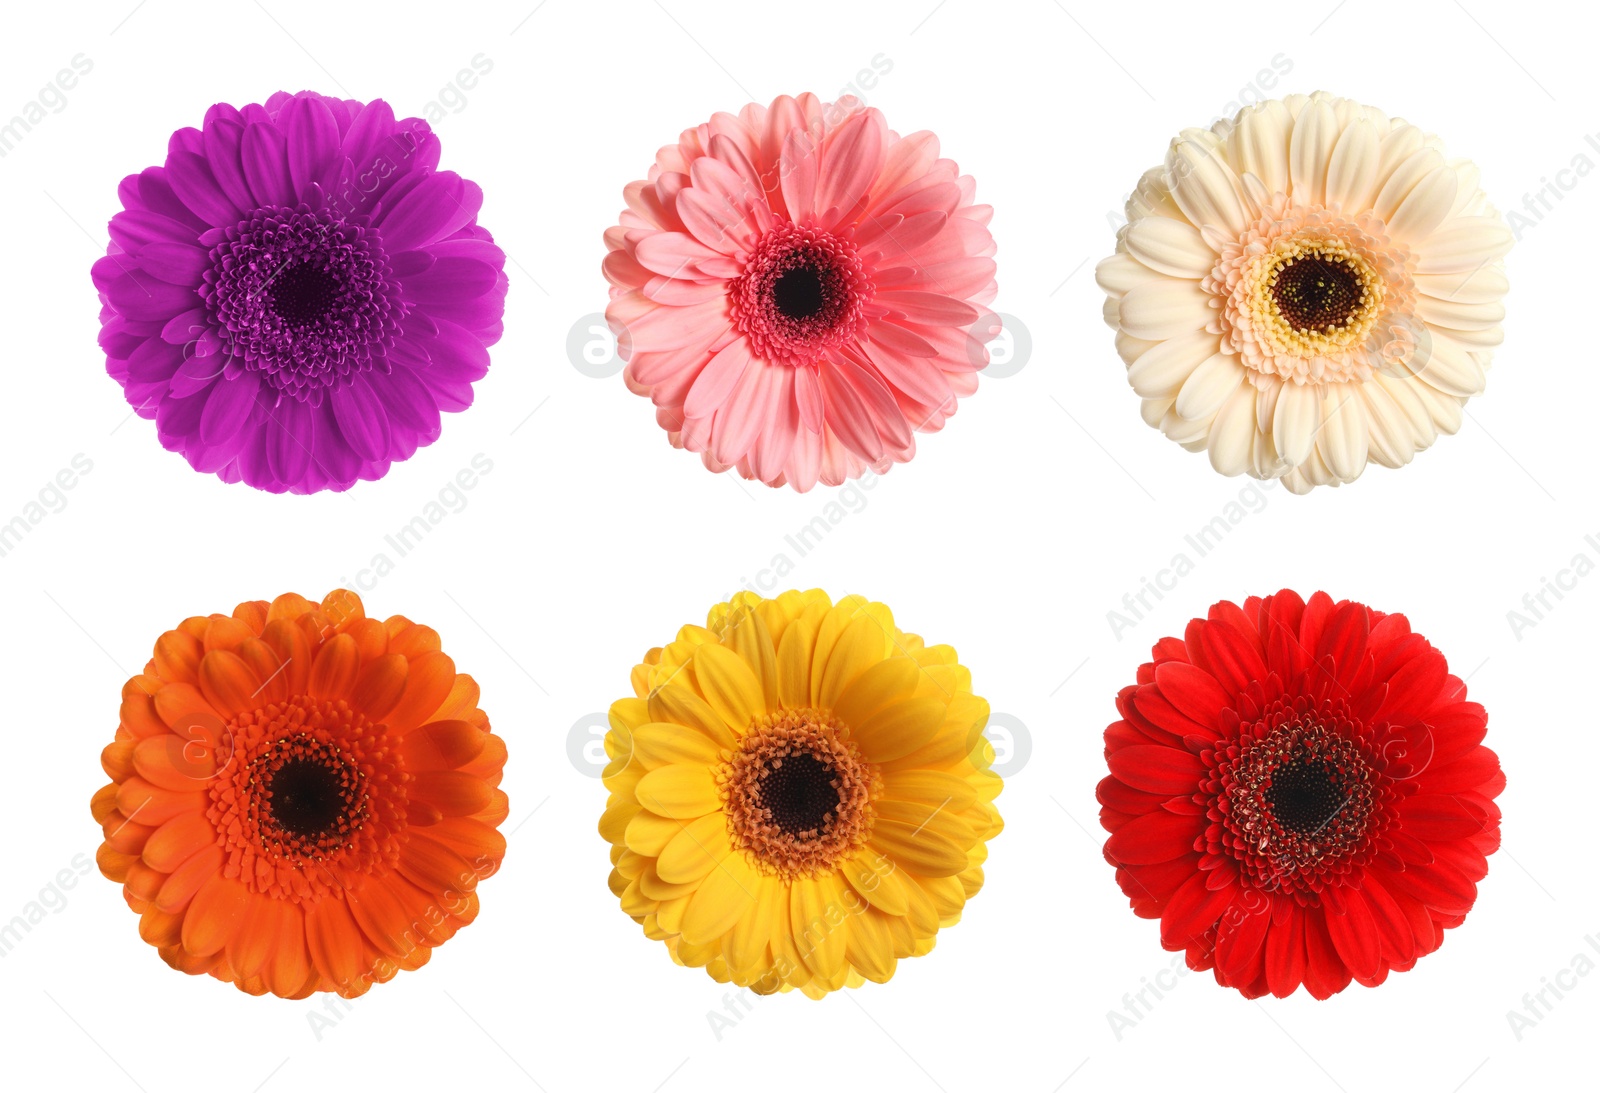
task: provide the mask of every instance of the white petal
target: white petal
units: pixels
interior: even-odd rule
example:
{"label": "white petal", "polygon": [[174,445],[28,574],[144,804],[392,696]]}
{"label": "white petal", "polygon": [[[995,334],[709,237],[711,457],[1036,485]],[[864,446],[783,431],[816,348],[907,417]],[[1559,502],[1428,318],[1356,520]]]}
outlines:
{"label": "white petal", "polygon": [[1329,470],[1342,481],[1352,481],[1359,476],[1367,461],[1368,438],[1364,409],[1351,384],[1329,384],[1322,392],[1322,421],[1316,436],[1316,450],[1324,459]]}
{"label": "white petal", "polygon": [[1219,412],[1212,423],[1208,446],[1208,454],[1213,468],[1224,475],[1233,476],[1243,473],[1250,467],[1255,434],[1254,392],[1247,385],[1237,390]]}
{"label": "white petal", "polygon": [[1192,420],[1211,417],[1216,414],[1233,393],[1246,381],[1245,371],[1232,354],[1217,353],[1200,364],[1183,383],[1174,407],[1180,416]]}
{"label": "white petal", "polygon": [[1269,193],[1286,192],[1289,178],[1288,167],[1289,134],[1294,124],[1289,112],[1282,102],[1274,100],[1244,111],[1230,137],[1233,160],[1241,173],[1252,174],[1261,181]]}
{"label": "white petal", "polygon": [[1426,274],[1464,273],[1477,269],[1509,252],[1515,240],[1508,226],[1496,217],[1472,216],[1452,219],[1440,225],[1430,237],[1418,245],[1418,273]]}
{"label": "white petal", "polygon": [[1294,467],[1304,463],[1313,450],[1318,425],[1321,419],[1321,396],[1318,386],[1290,382],[1283,385],[1274,412],[1272,431],[1277,449],[1285,461]]}
{"label": "white petal", "polygon": [[1147,217],[1130,223],[1124,231],[1122,242],[1129,254],[1145,265],[1173,277],[1198,279],[1210,272],[1220,257],[1202,238],[1200,232],[1187,222],[1161,217]]}
{"label": "white petal", "polygon": [[1322,204],[1324,200],[1326,175],[1331,155],[1339,135],[1339,125],[1333,109],[1327,102],[1313,100],[1302,110],[1296,120],[1289,147],[1291,194],[1297,205]]}
{"label": "white petal", "polygon": [[1326,200],[1329,205],[1335,204],[1348,213],[1354,213],[1365,209],[1372,198],[1376,183],[1379,154],[1379,140],[1376,128],[1370,121],[1363,118],[1353,122],[1341,135],[1331,155],[1326,183]]}
{"label": "white petal", "polygon": [[1423,177],[1404,199],[1387,223],[1391,237],[1405,241],[1416,241],[1427,238],[1447,217],[1455,199],[1458,180],[1455,171],[1449,167],[1441,165]]}
{"label": "white petal", "polygon": [[1126,253],[1119,252],[1101,261],[1095,268],[1095,279],[1098,286],[1110,296],[1121,297],[1137,284],[1164,276]]}
{"label": "white petal", "polygon": [[1162,341],[1142,355],[1128,369],[1128,382],[1140,396],[1146,398],[1174,398],[1183,383],[1196,368],[1219,350],[1219,336],[1201,331]]}
{"label": "white petal", "polygon": [[1420,296],[1416,305],[1416,314],[1427,323],[1454,331],[1466,331],[1483,330],[1495,327],[1503,321],[1505,310],[1503,305],[1497,302],[1473,303],[1457,300],[1442,300],[1429,296]]}
{"label": "white petal", "polygon": [[1462,400],[1438,390],[1427,383],[1413,382],[1413,389],[1428,412],[1434,426],[1439,434],[1452,435],[1458,431],[1462,422]]}
{"label": "white petal", "polygon": [[1443,165],[1442,155],[1431,149],[1423,148],[1415,152],[1397,166],[1393,172],[1383,181],[1373,205],[1373,213],[1386,222],[1393,216],[1407,196],[1429,174]]}
{"label": "white petal", "polygon": [[1245,225],[1243,196],[1238,177],[1221,152],[1194,141],[1175,140],[1165,159],[1175,202],[1194,226],[1218,228],[1234,238],[1241,234]]}
{"label": "white petal", "polygon": [[1504,297],[1510,285],[1505,274],[1498,266],[1484,265],[1466,274],[1458,272],[1440,275],[1416,275],[1413,279],[1418,290],[1425,295],[1438,299],[1475,303],[1497,302]]}
{"label": "white petal", "polygon": [[1360,385],[1359,394],[1368,418],[1369,459],[1385,467],[1396,468],[1410,462],[1415,455],[1416,446],[1409,421],[1383,388],[1373,382]]}
{"label": "white petal", "polygon": [[1431,386],[1450,395],[1465,398],[1481,394],[1486,383],[1483,369],[1469,351],[1446,337],[1435,336],[1429,339],[1425,352],[1420,350],[1417,356],[1426,358],[1420,361],[1414,357],[1410,365],[1418,377]]}
{"label": "white petal", "polygon": [[1118,330],[1115,340],[1115,346],[1119,355],[1126,365],[1130,365],[1147,351],[1160,343],[1134,338]]}
{"label": "white petal", "polygon": [[1212,318],[1211,296],[1199,287],[1198,282],[1160,277],[1154,280],[1140,282],[1130,289],[1121,301],[1120,315],[1121,329],[1135,337],[1150,340],[1162,340],[1203,329]]}
{"label": "white petal", "polygon": [[1375,375],[1373,382],[1388,395],[1391,402],[1405,419],[1417,450],[1426,450],[1437,438],[1437,429],[1427,407],[1417,392],[1420,385],[1416,380],[1391,377],[1380,373]]}
{"label": "white petal", "polygon": [[1173,399],[1142,399],[1140,405],[1140,414],[1146,424],[1153,428],[1160,428],[1164,417],[1168,414],[1173,404]]}

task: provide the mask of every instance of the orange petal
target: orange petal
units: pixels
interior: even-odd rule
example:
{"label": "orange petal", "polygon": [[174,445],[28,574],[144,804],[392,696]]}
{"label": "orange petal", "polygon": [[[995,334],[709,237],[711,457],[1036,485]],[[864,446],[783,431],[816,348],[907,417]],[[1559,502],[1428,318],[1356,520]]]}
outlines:
{"label": "orange petal", "polygon": [[297,997],[302,993],[314,974],[306,948],[304,916],[298,906],[285,901],[270,900],[267,928],[273,938],[272,952],[262,970],[263,976],[275,994],[287,998]]}
{"label": "orange petal", "polygon": [[159,787],[138,776],[133,776],[122,784],[116,793],[116,807],[124,816],[150,826],[158,826],[177,816],[188,813],[203,813],[207,806],[207,796],[201,789],[201,783],[191,782],[187,789],[193,792],[175,791]]}
{"label": "orange petal", "polygon": [[382,722],[400,701],[406,688],[409,661],[399,654],[382,654],[364,664],[352,691],[351,706],[375,722]]}
{"label": "orange petal", "polygon": [[302,629],[292,620],[280,618],[269,622],[262,635],[262,640],[274,651],[283,670],[282,677],[287,695],[297,695],[306,693],[312,662],[313,644]]}
{"label": "orange petal", "polygon": [[400,654],[413,659],[430,652],[438,652],[442,647],[440,636],[433,628],[423,625],[409,624],[398,631],[391,631],[388,651]]}
{"label": "orange petal", "polygon": [[176,792],[190,792],[201,788],[216,773],[216,756],[214,750],[201,741],[191,740],[170,733],[163,736],[144,739],[133,750],[133,766],[139,775],[157,787]]}
{"label": "orange petal", "polygon": [[154,900],[161,910],[176,914],[184,912],[200,889],[209,879],[219,876],[224,859],[222,848],[214,843],[192,856],[164,880]]}
{"label": "orange petal", "polygon": [[251,638],[238,646],[234,651],[261,682],[252,699],[255,709],[290,697],[284,670],[285,666],[274,648],[260,638]]}
{"label": "orange petal", "polygon": [[275,598],[268,607],[267,616],[269,622],[286,619],[292,621],[314,609],[316,605],[304,597],[294,593],[286,593]]}
{"label": "orange petal", "polygon": [[152,696],[141,691],[124,697],[119,710],[120,725],[133,735],[142,738],[161,734],[167,731],[167,727],[156,712]]}
{"label": "orange petal", "polygon": [[408,788],[411,795],[436,807],[444,816],[467,816],[489,806],[492,790],[482,779],[459,771],[419,771]]}
{"label": "orange petal", "polygon": [[108,745],[101,751],[101,766],[106,775],[117,782],[131,775],[134,769],[136,746],[132,741],[119,741]]}
{"label": "orange petal", "polygon": [[153,660],[156,670],[164,681],[194,683],[196,678],[196,672],[203,649],[201,643],[190,635],[175,630],[164,633],[155,643]]}
{"label": "orange petal", "polygon": [[207,653],[201,661],[199,668],[199,684],[202,695],[221,718],[228,719],[258,708],[260,703],[257,697],[262,681],[243,659],[231,651],[216,650]]}
{"label": "orange petal", "polygon": [[253,892],[248,901],[248,907],[242,923],[226,948],[228,962],[242,979],[251,979],[261,975],[272,952],[276,939],[273,927],[276,920],[271,898]]}
{"label": "orange petal", "polygon": [[330,985],[342,987],[356,983],[362,969],[363,938],[343,899],[329,897],[321,900],[305,914],[307,948],[313,964]]}
{"label": "orange petal", "polygon": [[385,723],[396,732],[404,733],[427,721],[433,720],[442,703],[449,697],[457,677],[453,660],[441,651],[421,654],[410,660],[404,693],[398,703],[389,711]]}
{"label": "orange petal", "polygon": [[340,699],[349,697],[361,667],[358,643],[347,634],[339,634],[326,643],[317,655],[313,664],[309,684],[310,693],[316,697]]}
{"label": "orange petal", "polygon": [[347,589],[336,589],[325,596],[321,604],[321,609],[333,626],[342,632],[355,623],[363,620],[365,616],[362,602],[357,594]]}
{"label": "orange petal", "polygon": [[244,624],[250,631],[252,635],[259,635],[267,621],[269,608],[269,604],[263,600],[242,602],[233,610],[233,618]]}
{"label": "orange petal", "polygon": [[221,650],[231,651],[244,641],[257,635],[245,622],[227,616],[215,615],[211,617],[203,643],[206,652]]}
{"label": "orange petal", "polygon": [[409,918],[400,900],[385,881],[370,881],[359,890],[350,890],[346,895],[352,917],[365,935],[381,951],[395,958],[404,958],[416,947],[417,941]]}
{"label": "orange petal", "polygon": [[452,770],[473,761],[483,751],[489,736],[466,721],[451,720],[431,722],[406,735],[399,746],[399,752],[408,769],[413,771],[434,770]]}
{"label": "orange petal", "polygon": [[190,814],[167,821],[153,832],[144,846],[143,857],[147,865],[164,873],[171,873],[201,849],[215,842],[216,833],[209,820],[202,814]]}

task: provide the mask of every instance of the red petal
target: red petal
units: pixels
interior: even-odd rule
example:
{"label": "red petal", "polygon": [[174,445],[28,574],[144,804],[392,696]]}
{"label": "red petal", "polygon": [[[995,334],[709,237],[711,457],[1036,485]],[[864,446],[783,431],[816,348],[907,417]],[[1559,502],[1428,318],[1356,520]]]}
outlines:
{"label": "red petal", "polygon": [[1157,745],[1140,745],[1120,749],[1108,757],[1111,773],[1133,788],[1152,793],[1172,795],[1195,791],[1205,769],[1198,757],[1185,750]]}
{"label": "red petal", "polygon": [[1280,998],[1288,997],[1300,986],[1304,977],[1306,962],[1304,936],[1304,914],[1292,905],[1287,917],[1274,921],[1269,929],[1265,950],[1265,969],[1271,993]]}
{"label": "red petal", "polygon": [[1219,712],[1232,706],[1233,700],[1211,675],[1196,667],[1176,662],[1168,662],[1157,666],[1155,673],[1156,685],[1164,697],[1185,716],[1204,727],[1216,724]]}
{"label": "red petal", "polygon": [[1209,951],[1210,945],[1205,939],[1212,934],[1219,914],[1233,901],[1239,890],[1235,887],[1213,890],[1208,888],[1206,874],[1197,873],[1174,893],[1161,913],[1161,943],[1169,950],[1202,946]]}
{"label": "red petal", "polygon": [[1360,891],[1352,889],[1345,892],[1344,913],[1325,912],[1325,920],[1330,938],[1344,963],[1354,976],[1368,978],[1376,974],[1381,964],[1380,936],[1366,900]]}
{"label": "red petal", "polygon": [[1141,816],[1114,833],[1106,843],[1106,853],[1119,864],[1128,865],[1156,864],[1168,861],[1191,851],[1204,825],[1194,818],[1177,816],[1163,811]]}

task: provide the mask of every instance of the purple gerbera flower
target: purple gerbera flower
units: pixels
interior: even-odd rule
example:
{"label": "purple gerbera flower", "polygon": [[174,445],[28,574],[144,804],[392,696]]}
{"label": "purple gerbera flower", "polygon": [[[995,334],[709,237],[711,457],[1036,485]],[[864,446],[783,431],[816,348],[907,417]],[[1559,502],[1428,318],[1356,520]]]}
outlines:
{"label": "purple gerbera flower", "polygon": [[420,118],[397,120],[388,104],[279,92],[258,106],[213,105],[200,128],[173,133],[165,164],[126,177],[118,190],[124,208],[110,220],[108,254],[91,269],[102,302],[100,339],[109,370],[140,417],[155,419],[162,446],[182,454],[195,469],[273,492],[312,493],[376,479],[440,435],[440,411],[464,411],[489,363],[487,348],[500,338],[507,285],[503,253],[476,218],[483,196],[477,185],[438,167],[440,141]]}

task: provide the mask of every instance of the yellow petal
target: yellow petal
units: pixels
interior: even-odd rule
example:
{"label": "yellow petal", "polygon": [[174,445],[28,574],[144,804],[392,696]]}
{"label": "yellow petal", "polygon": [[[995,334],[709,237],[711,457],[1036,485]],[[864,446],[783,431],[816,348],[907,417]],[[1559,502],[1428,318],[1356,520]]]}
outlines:
{"label": "yellow petal", "polygon": [[657,856],[682,829],[680,821],[658,815],[646,809],[638,811],[628,822],[625,832],[625,840],[628,848],[636,853],[648,856]]}
{"label": "yellow petal", "polygon": [[840,866],[840,874],[852,889],[871,905],[892,916],[901,916],[908,913],[909,905],[905,884],[901,880],[894,862],[870,850],[864,850]]}
{"label": "yellow petal", "polygon": [[880,818],[873,826],[870,845],[919,877],[932,878],[952,876],[967,868],[968,860],[966,849],[941,836],[940,831],[934,826],[937,820],[927,822],[920,829],[917,824]]}
{"label": "yellow petal", "polygon": [[798,879],[790,885],[790,929],[801,959],[816,976],[828,980],[845,971],[846,934],[843,927],[847,914],[840,880],[835,876],[825,876],[814,879]]}
{"label": "yellow petal", "polygon": [[903,656],[892,656],[870,666],[844,690],[832,707],[832,712],[846,725],[860,724],[887,705],[910,697],[915,690],[920,669],[913,659]]}
{"label": "yellow petal", "polygon": [[718,644],[705,644],[696,649],[692,662],[695,677],[707,702],[735,733],[743,732],[756,716],[766,713],[761,686],[749,664],[733,650]]}
{"label": "yellow petal", "polygon": [[795,709],[807,707],[810,703],[810,691],[812,660],[816,638],[816,623],[798,617],[787,626],[779,643],[777,656],[778,700],[784,708]]}
{"label": "yellow petal", "polygon": [[718,744],[696,729],[679,725],[652,722],[638,727],[633,733],[633,755],[647,768],[651,769],[672,764],[709,766],[716,761],[721,749]]}
{"label": "yellow petal", "polygon": [[732,853],[707,875],[693,895],[689,897],[682,919],[680,933],[692,945],[707,945],[721,937],[756,903],[759,877],[747,862],[744,853]]}
{"label": "yellow petal", "polygon": [[866,758],[873,762],[888,762],[931,744],[944,721],[947,703],[930,696],[912,698],[886,707],[860,724],[852,726],[853,735]]}
{"label": "yellow petal", "polygon": [[736,739],[734,732],[708,703],[686,686],[678,685],[662,685],[648,697],[649,721],[681,725],[697,729],[723,747],[732,747]]}
{"label": "yellow petal", "polygon": [[635,792],[639,803],[657,814],[676,819],[695,819],[720,809],[720,799],[710,770],[703,766],[676,764],[659,768],[646,774],[638,783]]}
{"label": "yellow petal", "polygon": [[705,876],[732,852],[725,816],[718,812],[703,816],[698,819],[683,825],[657,858],[656,870],[662,880],[670,884],[689,884]]}
{"label": "yellow petal", "polygon": [[777,704],[777,669],[774,641],[765,621],[760,615],[746,607],[734,614],[730,619],[724,643],[741,657],[752,669],[758,681],[762,694],[761,709],[772,710]]}
{"label": "yellow petal", "polygon": [[814,679],[814,688],[821,708],[833,709],[847,687],[873,665],[884,659],[887,638],[878,620],[863,613],[851,621],[833,647],[821,676],[820,684]]}
{"label": "yellow petal", "polygon": [[964,779],[946,772],[930,770],[908,770],[884,774],[884,797],[933,804],[958,813],[971,806],[978,798],[973,786]]}
{"label": "yellow petal", "polygon": [[887,982],[893,975],[896,965],[892,939],[886,917],[881,913],[869,907],[851,916],[848,925],[846,955],[851,965],[867,979],[879,983]]}

